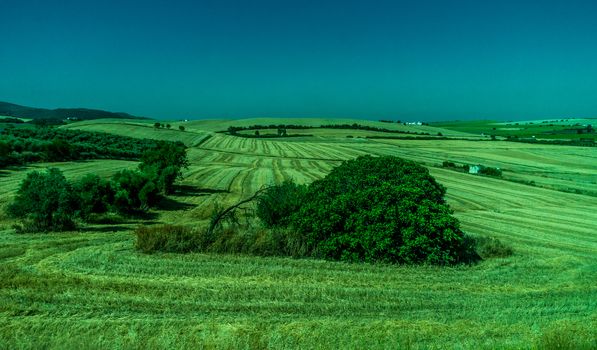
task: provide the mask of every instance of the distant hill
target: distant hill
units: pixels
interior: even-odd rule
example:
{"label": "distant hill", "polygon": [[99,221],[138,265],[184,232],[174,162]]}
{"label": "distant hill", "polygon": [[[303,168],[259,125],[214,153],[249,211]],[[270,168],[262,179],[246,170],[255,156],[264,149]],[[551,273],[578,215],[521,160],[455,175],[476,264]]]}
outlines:
{"label": "distant hill", "polygon": [[28,107],[5,102],[0,102],[0,115],[7,116],[31,119],[58,120],[63,120],[67,118],[76,118],[76,120],[88,120],[104,118],[135,119],[149,119],[149,118],[133,116],[129,114],[120,112],[111,112],[100,110],[81,108],[65,108],[51,109]]}

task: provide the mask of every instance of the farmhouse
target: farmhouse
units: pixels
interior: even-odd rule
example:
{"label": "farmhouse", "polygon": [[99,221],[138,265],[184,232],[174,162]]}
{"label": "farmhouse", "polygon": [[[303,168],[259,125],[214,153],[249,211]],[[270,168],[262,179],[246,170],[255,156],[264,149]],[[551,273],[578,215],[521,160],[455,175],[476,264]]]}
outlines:
{"label": "farmhouse", "polygon": [[482,167],[483,166],[477,165],[470,165],[469,168],[469,173],[472,174],[478,174]]}

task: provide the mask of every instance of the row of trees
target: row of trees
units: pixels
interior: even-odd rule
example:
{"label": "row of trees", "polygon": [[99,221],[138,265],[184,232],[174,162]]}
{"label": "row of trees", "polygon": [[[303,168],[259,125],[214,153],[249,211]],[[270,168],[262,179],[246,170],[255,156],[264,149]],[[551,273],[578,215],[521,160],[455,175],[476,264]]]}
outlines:
{"label": "row of trees", "polygon": [[182,176],[182,170],[188,166],[185,148],[183,144],[162,141],[142,154],[142,161],[137,170],[123,170],[113,175],[110,180],[105,180],[96,175],[90,174],[72,182],[68,181],[58,168],[50,168],[45,172],[31,171],[21,184],[14,202],[9,205],[8,214],[22,221],[19,230],[28,232],[60,231],[74,228],[76,219],[87,220],[93,213],[102,214],[110,211],[122,214],[129,215],[148,210],[158,202],[161,196],[174,192],[174,181]]}
{"label": "row of trees", "polygon": [[[164,124],[159,122],[155,122],[157,123],[154,123],[154,128],[157,129],[164,128],[171,129],[172,126],[169,124]],[[178,129],[181,131],[185,131],[185,127],[181,125],[179,125]]]}
{"label": "row of trees", "polygon": [[265,125],[255,125],[242,127],[240,126],[228,126],[227,132],[231,135],[237,135],[239,131],[251,130],[274,129],[278,129],[278,136],[286,136],[286,129],[310,129],[317,128],[340,129],[349,129],[373,131],[380,132],[401,134],[430,135],[429,133],[404,130],[397,130],[364,125],[354,123],[352,124],[326,124],[318,126],[292,125],[293,124]]}

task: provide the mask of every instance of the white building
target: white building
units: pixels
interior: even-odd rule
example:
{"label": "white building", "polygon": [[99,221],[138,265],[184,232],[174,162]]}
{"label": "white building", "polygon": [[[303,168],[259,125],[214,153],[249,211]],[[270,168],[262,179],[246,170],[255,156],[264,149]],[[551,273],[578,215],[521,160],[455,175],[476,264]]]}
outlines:
{"label": "white building", "polygon": [[477,165],[470,165],[469,168],[469,173],[472,174],[478,174],[481,169],[481,166]]}

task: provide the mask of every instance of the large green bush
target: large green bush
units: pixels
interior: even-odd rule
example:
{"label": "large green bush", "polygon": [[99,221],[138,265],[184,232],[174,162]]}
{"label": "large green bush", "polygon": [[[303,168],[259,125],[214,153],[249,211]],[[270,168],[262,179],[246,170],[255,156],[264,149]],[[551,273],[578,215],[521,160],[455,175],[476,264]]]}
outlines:
{"label": "large green bush", "polygon": [[266,227],[287,226],[289,223],[291,215],[299,209],[306,191],[306,186],[302,185],[298,185],[291,181],[286,181],[280,185],[269,187],[257,198],[256,213]]}
{"label": "large green bush", "polygon": [[44,172],[33,171],[27,174],[18,191],[15,200],[8,207],[8,213],[13,217],[22,219],[22,226],[18,227],[19,230],[28,232],[47,231],[60,231],[72,229],[75,227],[74,219],[79,215],[78,199],[72,188],[60,170],[56,168],[51,168]]}
{"label": "large green bush", "polygon": [[413,264],[424,263],[445,265],[468,261],[476,255],[470,242],[459,228],[459,223],[444,200],[445,188],[434,180],[426,168],[412,161],[390,156],[382,157],[363,156],[353,160],[346,161],[323,179],[314,182],[309,186],[300,209],[293,215],[290,222],[303,237],[311,255],[324,258],[348,261],[389,262]]}

